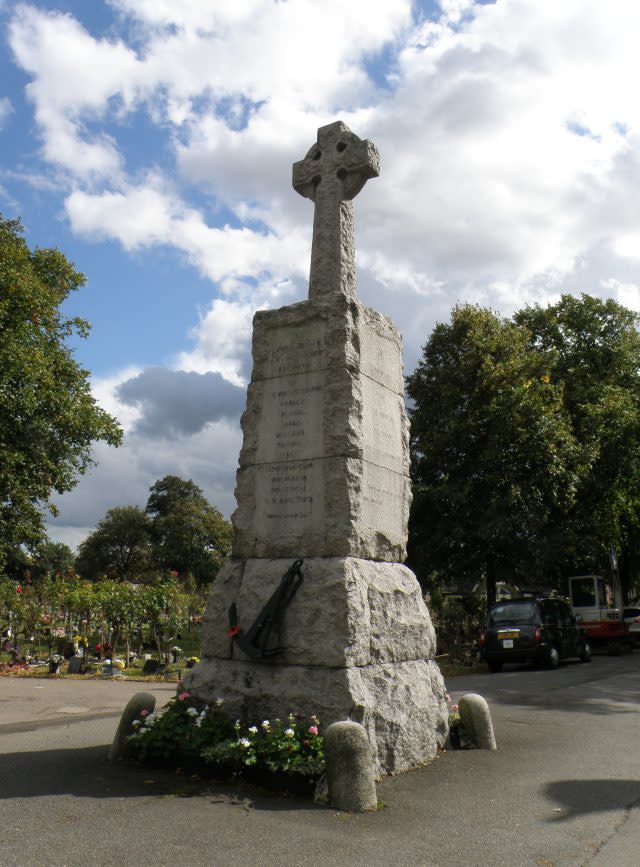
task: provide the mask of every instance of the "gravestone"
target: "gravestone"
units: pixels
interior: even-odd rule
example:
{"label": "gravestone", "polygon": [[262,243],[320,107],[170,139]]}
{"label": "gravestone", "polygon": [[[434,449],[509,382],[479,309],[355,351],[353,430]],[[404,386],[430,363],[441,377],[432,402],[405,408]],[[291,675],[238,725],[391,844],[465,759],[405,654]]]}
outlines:
{"label": "gravestone", "polygon": [[[237,475],[233,555],[215,581],[204,620],[200,663],[184,675],[185,688],[206,701],[223,697],[231,714],[250,719],[283,718],[292,711],[318,715],[324,725],[348,718],[363,725],[368,735],[377,774],[404,771],[430,760],[446,738],[448,713],[443,680],[435,660],[435,634],[415,576],[403,565],[411,494],[409,474],[409,429],[404,407],[401,336],[389,318],[362,305],[356,295],[352,198],[379,172],[378,153],[372,142],[359,140],[341,121],[319,128],[317,142],[293,169],[293,188],[315,204],[308,300],[275,310],[260,311],[254,316],[252,377],[242,420],[243,442]],[[271,644],[280,650],[267,658],[251,659],[231,636],[240,629],[247,630],[297,558],[304,577]]]}
{"label": "gravestone", "polygon": [[83,656],[74,655],[70,658],[68,662],[68,666],[67,670],[69,674],[77,674],[84,673],[84,663],[85,661]]}

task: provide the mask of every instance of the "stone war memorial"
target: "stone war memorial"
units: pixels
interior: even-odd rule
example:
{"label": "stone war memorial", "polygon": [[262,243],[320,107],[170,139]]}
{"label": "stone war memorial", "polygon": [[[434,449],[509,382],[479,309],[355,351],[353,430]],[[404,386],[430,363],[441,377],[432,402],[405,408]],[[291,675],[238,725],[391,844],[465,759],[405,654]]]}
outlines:
{"label": "stone war memorial", "polygon": [[409,474],[409,428],[403,401],[402,337],[389,318],[361,304],[356,295],[353,199],[379,171],[378,150],[338,121],[318,129],[317,142],[293,168],[293,188],[315,204],[308,300],[254,315],[253,370],[242,421],[243,441],[237,477],[233,554],[213,585],[203,627],[201,662],[186,674],[184,687],[205,701],[223,698],[231,715],[250,720],[285,718],[290,711],[319,716],[323,727],[340,720],[358,721],[367,731],[378,776],[404,771],[429,762],[446,738],[448,713],[443,680],[435,659],[435,634],[417,579],[404,563],[411,492]]}

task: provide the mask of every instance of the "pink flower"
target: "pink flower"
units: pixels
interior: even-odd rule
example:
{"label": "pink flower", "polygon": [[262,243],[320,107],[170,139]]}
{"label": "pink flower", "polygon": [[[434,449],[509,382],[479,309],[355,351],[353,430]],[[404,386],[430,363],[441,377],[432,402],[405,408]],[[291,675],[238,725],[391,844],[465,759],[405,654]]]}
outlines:
{"label": "pink flower", "polygon": [[142,709],[144,710],[141,710],[140,715],[142,717],[146,717],[149,713],[150,712],[146,709]]}
{"label": "pink flower", "polygon": [[178,700],[183,701],[190,696],[190,694],[187,690],[179,695],[178,696]]}
{"label": "pink flower", "polygon": [[309,727],[308,732],[310,734],[314,735],[318,735],[318,727],[314,725]]}
{"label": "pink flower", "polygon": [[458,704],[455,704],[451,706],[451,711],[455,713],[459,712],[459,708]]}
{"label": "pink flower", "polygon": [[446,701],[449,702],[451,701],[451,697],[449,693],[447,691],[445,694]]}

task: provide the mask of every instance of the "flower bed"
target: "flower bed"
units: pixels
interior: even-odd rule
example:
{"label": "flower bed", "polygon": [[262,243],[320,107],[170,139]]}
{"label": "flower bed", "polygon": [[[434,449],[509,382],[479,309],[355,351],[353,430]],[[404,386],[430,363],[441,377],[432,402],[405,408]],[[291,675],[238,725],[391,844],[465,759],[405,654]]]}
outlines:
{"label": "flower bed", "polygon": [[275,719],[250,724],[228,718],[221,698],[209,706],[197,701],[187,692],[183,692],[158,714],[142,713],[140,719],[133,722],[133,733],[127,741],[127,754],[142,764],[204,766],[212,773],[223,777],[238,774],[249,780],[271,788],[310,791],[324,772],[323,740],[319,733],[319,720],[314,716],[306,718],[291,713],[285,722]]}

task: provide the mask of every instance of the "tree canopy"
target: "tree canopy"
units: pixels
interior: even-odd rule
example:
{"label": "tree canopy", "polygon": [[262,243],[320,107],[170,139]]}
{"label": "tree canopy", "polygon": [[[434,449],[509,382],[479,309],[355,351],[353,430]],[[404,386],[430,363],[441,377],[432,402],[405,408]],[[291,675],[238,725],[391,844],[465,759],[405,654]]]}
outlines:
{"label": "tree canopy", "polygon": [[491,599],[498,577],[521,575],[545,557],[544,532],[571,504],[575,495],[579,458],[568,415],[563,405],[563,386],[551,380],[548,354],[531,345],[528,329],[481,308],[467,305],[454,308],[450,323],[437,325],[428,341],[417,369],[407,380],[407,391],[414,404],[411,414],[412,475],[414,497],[410,527],[409,554],[412,565],[423,577],[434,571],[449,577],[487,578],[488,595]]}
{"label": "tree canopy", "polygon": [[209,504],[200,488],[191,480],[184,480],[172,474],[157,481],[151,488],[146,510],[151,522],[150,529],[155,564],[158,568],[173,570],[185,575],[191,573],[199,585],[206,584],[214,579],[223,562],[230,554],[232,535],[231,525],[216,508]]}
{"label": "tree canopy", "polygon": [[130,581],[145,573],[149,567],[151,558],[150,523],[144,511],[135,505],[110,509],[89,536],[81,543],[76,561],[76,568],[80,574],[89,579],[104,576],[121,581]]}
{"label": "tree canopy", "polygon": [[85,279],[57,249],[30,249],[22,236],[22,227],[18,221],[6,220],[0,216],[0,569],[9,550],[22,544],[35,545],[44,538],[44,510],[56,511],[50,499],[52,494],[70,490],[92,462],[92,443],[100,439],[117,446],[123,436],[117,421],[98,406],[91,392],[88,372],[77,363],[66,341],[73,335],[87,337],[89,324],[81,318],[67,318],[60,308],[66,298],[84,284]]}
{"label": "tree canopy", "polygon": [[188,586],[209,584],[216,576],[223,562],[230,554],[232,531],[230,523],[206,499],[201,489],[193,481],[170,475],[155,482],[150,491],[146,511],[136,506],[117,507],[110,510],[80,546],[75,568],[86,578],[111,578],[116,580],[153,582],[170,572]]}
{"label": "tree canopy", "polygon": [[450,579],[486,577],[489,598],[496,578],[525,583],[562,583],[562,577],[587,571],[606,572],[610,544],[617,549],[624,589],[628,594],[640,572],[640,317],[611,300],[563,295],[558,303],[547,307],[528,306],[508,320],[480,307],[465,305],[454,308],[450,323],[437,325],[427,342],[416,371],[407,378],[407,392],[413,401],[411,446],[414,499],[410,525],[409,554],[412,565],[423,578],[431,574]]}
{"label": "tree canopy", "polygon": [[581,473],[573,505],[564,517],[562,528],[563,550],[559,562],[563,572],[602,571],[606,565],[608,548],[613,543],[618,553],[624,589],[629,590],[640,571],[640,339],[638,314],[613,301],[583,295],[579,298],[564,294],[557,304],[545,308],[535,305],[518,312],[513,319],[529,331],[529,345],[549,357],[551,381],[562,385],[564,405],[570,418],[573,434],[581,450]]}

